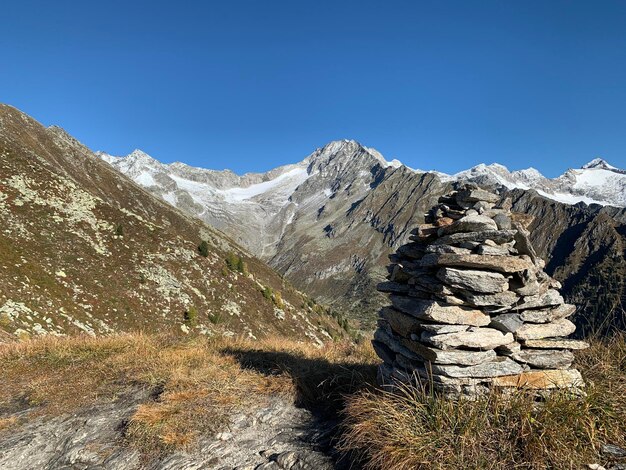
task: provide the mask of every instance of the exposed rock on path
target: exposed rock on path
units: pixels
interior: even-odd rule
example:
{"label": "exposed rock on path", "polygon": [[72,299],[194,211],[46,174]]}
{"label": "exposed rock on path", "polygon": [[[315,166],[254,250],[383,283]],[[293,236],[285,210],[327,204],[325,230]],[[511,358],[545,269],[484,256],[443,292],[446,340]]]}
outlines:
{"label": "exposed rock on path", "polygon": [[136,450],[124,442],[124,427],[138,404],[146,398],[145,393],[138,392],[132,396],[116,402],[102,403],[83,409],[78,412],[49,419],[38,417],[4,435],[0,434],[0,466],[3,470],[56,469],[130,470],[139,469],[179,470],[204,469],[271,469],[276,470],[301,469],[320,470],[336,468],[332,458],[329,454],[331,437],[335,427],[333,422],[319,422],[308,410],[297,408],[283,399],[275,398],[266,406],[234,416],[230,427],[212,437],[200,437],[196,446],[188,452],[177,452],[149,462]]}

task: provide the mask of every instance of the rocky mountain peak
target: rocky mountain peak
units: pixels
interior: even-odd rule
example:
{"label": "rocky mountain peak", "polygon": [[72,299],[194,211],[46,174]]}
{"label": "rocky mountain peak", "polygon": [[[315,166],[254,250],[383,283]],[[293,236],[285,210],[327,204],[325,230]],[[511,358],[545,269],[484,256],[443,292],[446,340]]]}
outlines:
{"label": "rocky mountain peak", "polygon": [[365,168],[369,171],[373,165],[379,164],[383,169],[391,166],[396,167],[403,165],[397,160],[389,162],[375,149],[367,147],[355,140],[344,139],[330,142],[323,147],[319,148],[303,161],[308,163],[310,172],[315,169],[322,170],[327,167],[331,166],[338,167],[349,167],[353,168],[356,166]]}
{"label": "rocky mountain peak", "polygon": [[143,151],[139,149],[135,149],[129,154],[125,158],[127,164],[132,165],[137,165],[154,166],[158,167],[163,164]]}
{"label": "rocky mountain peak", "polygon": [[595,158],[586,164],[582,166],[582,169],[595,169],[616,170],[617,168],[611,165],[605,160],[601,158]]}

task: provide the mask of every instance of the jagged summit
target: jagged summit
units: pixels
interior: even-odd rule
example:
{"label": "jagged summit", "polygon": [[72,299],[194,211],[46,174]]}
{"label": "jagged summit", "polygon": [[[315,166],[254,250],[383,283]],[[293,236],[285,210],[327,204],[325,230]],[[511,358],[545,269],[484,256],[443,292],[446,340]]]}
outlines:
{"label": "jagged summit", "polygon": [[365,146],[356,140],[346,139],[328,142],[324,147],[319,148],[303,161],[318,162],[323,162],[326,160],[332,160],[336,158],[359,158],[363,159],[372,158],[384,168],[391,167],[398,167],[403,165],[399,160],[395,159],[390,162],[386,160],[380,152],[373,148]]}
{"label": "jagged summit", "polygon": [[515,189],[534,190],[544,197],[568,204],[575,204],[581,202],[588,204],[610,205],[618,207],[626,207],[626,172],[610,165],[602,159],[595,159],[577,170],[573,169],[568,170],[561,176],[554,178],[547,178],[534,168],[530,168],[511,172],[507,167],[496,163],[488,165],[482,164],[453,175],[439,174],[444,181],[468,181],[487,186],[504,187],[508,189]]}
{"label": "jagged summit", "polygon": [[[238,226],[231,234],[255,252],[270,257],[275,253],[277,241],[289,225],[296,222],[306,212],[311,211],[310,218],[316,218],[334,204],[328,204],[342,193],[352,199],[350,205],[366,196],[371,189],[397,168],[405,168],[407,175],[420,175],[428,172],[410,169],[397,160],[387,161],[380,152],[355,140],[345,139],[330,142],[296,163],[279,167],[264,173],[249,173],[240,176],[229,170],[218,171],[194,167],[181,162],[163,164],[139,149],[124,157],[114,157],[98,152],[98,156],[166,201],[222,229]],[[512,189],[535,190],[544,197],[570,204],[579,203],[626,206],[626,176],[616,169],[606,170],[610,165],[600,160],[595,160],[580,170],[570,170],[558,178],[548,179],[534,168],[512,171],[498,163],[480,164],[454,175],[433,172],[442,182],[469,181],[486,186]],[[246,226],[241,228],[237,220],[247,220]],[[352,210],[349,204],[345,210]]]}
{"label": "jagged summit", "polygon": [[605,160],[601,158],[595,158],[586,164],[582,166],[582,169],[595,169],[614,170],[623,171],[611,165]]}

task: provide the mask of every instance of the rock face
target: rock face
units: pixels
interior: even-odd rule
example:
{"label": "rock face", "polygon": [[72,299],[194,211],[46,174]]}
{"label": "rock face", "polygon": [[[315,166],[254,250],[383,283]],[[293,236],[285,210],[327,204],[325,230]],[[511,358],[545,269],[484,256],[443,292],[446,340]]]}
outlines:
{"label": "rock face", "polygon": [[145,400],[146,391],[131,392],[122,399],[105,403],[98,403],[75,412],[50,419],[34,418],[0,441],[0,467],[4,470],[47,469],[87,469],[134,470],[149,469],[170,470],[214,469],[271,469],[275,470],[298,469],[312,469],[329,470],[341,467],[335,463],[331,441],[336,423],[319,421],[309,411],[295,406],[282,398],[276,398],[266,405],[233,414],[229,431],[213,436],[199,436],[196,449],[190,452],[182,450],[163,455],[156,455],[149,463],[136,449],[124,445],[124,430],[137,405]]}
{"label": "rock face", "polygon": [[375,350],[384,361],[379,370],[379,381],[385,386],[400,382],[430,383],[437,390],[449,395],[476,395],[497,387],[541,389],[583,387],[579,371],[570,368],[574,358],[571,350],[585,348],[587,343],[565,339],[577,329],[567,317],[575,312],[575,306],[566,304],[558,291],[560,284],[543,271],[545,264],[536,254],[526,230],[510,211],[510,204],[493,205],[500,197],[468,183],[458,191],[441,197],[438,204],[426,214],[426,224],[414,230],[410,242],[390,256],[389,281],[381,284],[379,290],[391,294],[391,305],[380,312],[374,343]]}

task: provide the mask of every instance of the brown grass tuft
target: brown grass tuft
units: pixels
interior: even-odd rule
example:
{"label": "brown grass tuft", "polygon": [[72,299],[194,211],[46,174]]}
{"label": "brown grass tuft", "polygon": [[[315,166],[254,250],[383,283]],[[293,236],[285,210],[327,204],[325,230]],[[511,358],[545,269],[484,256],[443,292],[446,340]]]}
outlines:
{"label": "brown grass tuft", "polygon": [[597,342],[579,357],[579,366],[588,383],[585,397],[574,397],[565,392],[552,394],[541,404],[528,394],[518,393],[508,396],[496,392],[474,401],[441,399],[415,388],[406,388],[396,392],[363,392],[352,397],[345,410],[346,428],[341,447],[363,461],[367,469],[462,468],[493,469],[528,468],[579,468],[583,465],[601,460],[601,444],[609,443],[623,447],[626,443],[626,403],[623,396],[626,391],[626,347],[623,335],[603,343]]}

